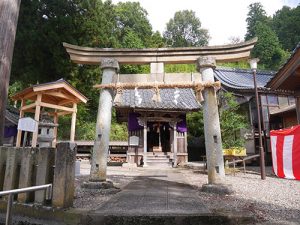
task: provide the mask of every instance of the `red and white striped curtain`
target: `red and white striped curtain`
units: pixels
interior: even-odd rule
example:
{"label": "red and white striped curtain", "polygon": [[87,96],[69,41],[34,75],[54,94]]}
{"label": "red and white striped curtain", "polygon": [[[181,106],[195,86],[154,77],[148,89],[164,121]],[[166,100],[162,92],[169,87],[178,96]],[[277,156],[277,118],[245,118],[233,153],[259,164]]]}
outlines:
{"label": "red and white striped curtain", "polygon": [[272,154],[273,170],[276,175],[281,178],[293,179],[300,180],[300,125],[287,129],[279,130],[272,130],[270,133]]}

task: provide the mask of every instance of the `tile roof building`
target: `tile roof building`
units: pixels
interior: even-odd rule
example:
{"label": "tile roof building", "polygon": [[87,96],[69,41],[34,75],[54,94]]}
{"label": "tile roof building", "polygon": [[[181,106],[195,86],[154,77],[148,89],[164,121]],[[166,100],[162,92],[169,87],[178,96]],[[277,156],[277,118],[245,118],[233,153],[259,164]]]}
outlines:
{"label": "tile roof building", "polygon": [[9,106],[6,107],[5,117],[5,121],[4,136],[4,144],[7,145],[14,145],[14,144],[16,140],[17,132],[17,128],[19,117],[19,112],[16,108]]}
{"label": "tile roof building", "polygon": [[[215,76],[215,78],[220,81],[221,81],[223,88],[224,86],[229,90],[243,92],[253,91],[254,87],[253,78],[253,72],[250,70],[245,69],[225,68],[218,68],[214,70]],[[257,87],[260,89],[266,90],[266,85],[274,75],[276,73],[269,71],[260,71],[258,70],[256,75],[257,81]]]}
{"label": "tile roof building", "polygon": [[[258,89],[260,98],[262,121],[262,126],[264,133],[265,148],[270,152],[269,139],[269,132],[271,129],[275,129],[287,127],[294,125],[296,121],[294,106],[295,100],[292,92],[272,90],[266,85],[275,77],[275,72],[271,71],[263,71],[257,70],[256,76]],[[253,71],[245,69],[223,68],[216,68],[214,72],[215,79],[221,81],[222,85],[222,90],[234,93],[244,115],[248,118],[249,124],[249,128],[242,131],[240,135],[246,137],[246,143],[247,153],[253,154],[258,152],[257,115],[257,111],[255,101],[254,92]]]}

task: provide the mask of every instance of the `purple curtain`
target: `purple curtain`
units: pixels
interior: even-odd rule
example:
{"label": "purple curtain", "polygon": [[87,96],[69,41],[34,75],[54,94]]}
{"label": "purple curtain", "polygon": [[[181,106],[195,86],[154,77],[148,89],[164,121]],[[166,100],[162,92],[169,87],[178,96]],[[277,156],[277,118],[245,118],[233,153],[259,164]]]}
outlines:
{"label": "purple curtain", "polygon": [[11,126],[9,127],[5,127],[4,132],[4,138],[8,138],[13,136],[17,136],[17,127],[15,126]]}
{"label": "purple curtain", "polygon": [[179,117],[183,120],[179,122],[177,124],[177,131],[180,132],[187,132],[186,116],[186,115],[183,115]]}
{"label": "purple curtain", "polygon": [[141,115],[137,113],[129,113],[128,120],[128,130],[130,131],[134,131],[138,130],[143,129],[143,126],[140,126],[138,122],[138,119],[137,118]]}

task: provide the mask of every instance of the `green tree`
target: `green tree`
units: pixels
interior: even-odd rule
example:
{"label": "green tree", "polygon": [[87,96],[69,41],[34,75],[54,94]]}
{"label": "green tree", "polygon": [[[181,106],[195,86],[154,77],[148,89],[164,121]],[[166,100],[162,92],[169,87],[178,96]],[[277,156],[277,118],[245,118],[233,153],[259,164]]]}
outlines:
{"label": "green tree", "polygon": [[256,57],[260,59],[260,64],[263,64],[265,68],[270,69],[277,69],[285,61],[287,57],[287,53],[283,50],[280,44],[275,32],[267,25],[260,22],[258,22],[255,27],[255,33],[257,36],[259,41],[257,43],[251,53],[253,57]]}
{"label": "green tree", "polygon": [[247,23],[247,32],[245,38],[247,40],[258,36],[258,41],[251,53],[252,57],[256,57],[260,59],[260,63],[259,64],[260,68],[269,69],[275,70],[279,68],[289,55],[284,51],[275,32],[274,31],[271,26],[272,24],[272,18],[268,17],[261,3],[254,3],[249,5],[249,10],[246,21]]}
{"label": "green tree", "polygon": [[152,27],[147,17],[148,13],[145,9],[141,7],[140,3],[136,2],[120,2],[115,6],[117,28],[118,36],[119,40],[123,40],[128,34],[133,34],[136,36],[135,40],[138,38],[141,42],[141,46],[135,46],[135,48],[142,47],[147,47],[148,38],[152,36]]}
{"label": "green tree", "polygon": [[261,3],[252,3],[254,4],[250,4],[248,8],[249,8],[249,12],[248,12],[246,20],[247,24],[247,31],[245,36],[245,40],[248,40],[253,38],[256,37],[257,34],[255,30],[256,24],[259,22],[266,24],[268,24],[270,21],[270,17],[269,19]]}
{"label": "green tree", "polygon": [[239,106],[233,94],[234,93],[226,92],[222,92],[220,95],[221,102],[221,106],[219,110],[220,112],[220,117],[221,133],[223,144],[223,148],[238,147],[243,147],[244,143],[244,139],[243,138],[239,136],[240,129],[248,127],[247,126],[246,120],[245,116],[240,113],[239,112]]}
{"label": "green tree", "polygon": [[111,48],[119,46],[118,33],[117,28],[116,30],[117,25],[115,7],[110,0],[102,2],[101,0],[88,0],[86,1],[82,1],[79,6],[81,11],[80,16],[80,21],[76,23],[78,26],[76,31],[78,34],[78,44],[85,46],[107,48]]}
{"label": "green tree", "polygon": [[187,125],[189,129],[189,133],[188,131],[189,136],[195,137],[199,137],[204,136],[204,127],[203,116],[203,112],[201,109],[201,111],[189,113],[187,115]]}
{"label": "green tree", "polygon": [[[246,128],[248,126],[246,118],[240,111],[240,107],[235,98],[233,93],[227,92],[219,92],[219,99],[220,103],[219,108],[220,117],[221,135],[222,136],[223,148],[238,147],[243,147],[244,143],[244,139],[239,136],[240,129]],[[195,112],[187,114],[187,122],[189,129],[189,135],[193,137],[199,137],[204,135],[204,131],[203,112],[199,111],[200,112]]]}
{"label": "green tree", "polygon": [[165,44],[163,38],[159,32],[157,30],[147,41],[147,46],[150,48],[160,48],[165,47]]}
{"label": "green tree", "polygon": [[295,8],[291,8],[286,6],[284,6],[281,10],[277,11],[273,17],[272,26],[278,37],[281,44],[285,50],[291,51],[296,47],[300,40],[300,4],[299,6]]}
{"label": "green tree", "polygon": [[77,27],[75,19],[80,17],[78,6],[76,0],[64,1],[31,0],[29,1],[22,1],[21,5],[14,53],[12,73],[12,82],[19,80],[26,81],[27,84],[35,84],[37,81],[41,83],[61,78],[62,76],[67,79],[73,67],[69,62],[67,55],[62,45],[63,41],[71,42],[76,44],[77,35],[76,31]]}
{"label": "green tree", "polygon": [[208,45],[209,37],[208,30],[201,28],[201,24],[200,19],[196,17],[195,12],[191,10],[182,10],[184,11],[179,11],[175,13],[174,18],[170,19],[167,25],[166,31],[164,32],[163,36],[166,40],[167,45],[174,47],[184,47],[199,46],[203,46]]}

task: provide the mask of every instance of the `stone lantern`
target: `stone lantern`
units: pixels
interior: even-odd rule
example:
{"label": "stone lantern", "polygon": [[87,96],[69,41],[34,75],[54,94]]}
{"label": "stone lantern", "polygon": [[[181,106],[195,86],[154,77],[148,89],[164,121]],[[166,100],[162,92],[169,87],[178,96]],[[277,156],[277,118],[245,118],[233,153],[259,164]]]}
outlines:
{"label": "stone lantern", "polygon": [[56,124],[51,119],[47,112],[43,111],[41,114],[41,118],[39,123],[38,136],[38,141],[39,147],[51,147],[52,145],[52,141],[56,138],[54,134],[54,128],[59,126]]}

